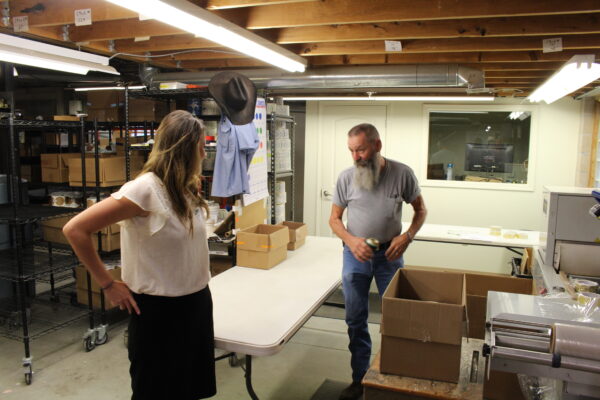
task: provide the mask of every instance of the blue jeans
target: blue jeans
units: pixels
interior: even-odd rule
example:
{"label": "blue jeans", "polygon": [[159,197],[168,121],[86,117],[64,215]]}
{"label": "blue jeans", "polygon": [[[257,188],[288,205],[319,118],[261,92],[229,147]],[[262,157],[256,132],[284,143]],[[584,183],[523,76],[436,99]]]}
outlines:
{"label": "blue jeans", "polygon": [[398,268],[403,268],[403,257],[391,262],[386,259],[385,254],[386,249],[376,251],[372,259],[366,262],[362,262],[356,259],[348,247],[344,245],[343,261],[342,286],[345,300],[346,320],[349,338],[349,348],[351,355],[352,378],[354,382],[360,382],[369,368],[372,343],[368,329],[369,288],[374,277],[379,293],[381,297]]}

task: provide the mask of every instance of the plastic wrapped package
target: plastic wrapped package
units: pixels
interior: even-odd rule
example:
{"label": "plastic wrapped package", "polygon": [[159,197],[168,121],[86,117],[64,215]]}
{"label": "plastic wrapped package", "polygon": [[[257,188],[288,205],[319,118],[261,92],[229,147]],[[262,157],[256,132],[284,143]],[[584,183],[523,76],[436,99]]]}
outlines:
{"label": "plastic wrapped package", "polygon": [[574,321],[600,323],[600,296],[595,293],[577,293],[574,301],[572,297],[568,292],[562,292],[540,296],[536,301],[541,317],[545,317],[552,318],[559,314],[563,320],[570,320]]}

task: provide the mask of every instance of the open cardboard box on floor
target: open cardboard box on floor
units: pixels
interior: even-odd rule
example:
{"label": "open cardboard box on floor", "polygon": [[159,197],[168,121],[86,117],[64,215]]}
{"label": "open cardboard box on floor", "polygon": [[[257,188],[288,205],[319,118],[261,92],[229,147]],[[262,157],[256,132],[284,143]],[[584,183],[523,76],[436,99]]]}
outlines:
{"label": "open cardboard box on floor", "polygon": [[274,225],[260,224],[242,230],[237,233],[237,265],[240,266],[264,269],[270,269],[287,258],[287,246],[289,239],[289,231],[287,227],[282,225]]}
{"label": "open cardboard box on floor", "polygon": [[449,272],[399,269],[390,283],[384,294],[382,304],[382,317],[381,372],[419,378],[453,382],[458,382],[460,370],[463,323],[465,315],[466,291],[463,274]]}
{"label": "open cardboard box on floor", "polygon": [[[78,304],[88,305],[87,276],[85,266],[80,265],[75,268],[76,281],[77,297]],[[98,309],[101,307],[100,292],[100,287],[92,277],[91,281],[92,301],[93,309]],[[117,280],[121,280],[121,267],[115,267],[107,270],[113,279]],[[109,302],[109,301],[105,299],[105,309],[110,309],[116,307]]]}
{"label": "open cardboard box on floor", "polygon": [[[68,216],[66,217],[53,218],[41,221],[43,240],[53,243],[64,244],[70,244],[62,232],[62,229],[67,222],[73,217]],[[113,251],[120,248],[120,227],[117,223],[100,230],[103,251]],[[97,250],[98,246],[97,236],[95,234],[92,241],[95,249]]]}
{"label": "open cardboard box on floor", "polygon": [[285,221],[280,224],[286,226],[287,226],[289,230],[289,241],[287,247],[288,250],[295,250],[304,245],[307,234],[307,225],[300,222]]}

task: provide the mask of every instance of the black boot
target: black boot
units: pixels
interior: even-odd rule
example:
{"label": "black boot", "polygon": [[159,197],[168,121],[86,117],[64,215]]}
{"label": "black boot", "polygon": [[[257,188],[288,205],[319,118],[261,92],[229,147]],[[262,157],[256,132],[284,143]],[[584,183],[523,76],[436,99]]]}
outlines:
{"label": "black boot", "polygon": [[363,392],[363,388],[361,382],[353,382],[352,384],[347,387],[342,391],[340,395],[339,400],[357,400],[362,398]]}

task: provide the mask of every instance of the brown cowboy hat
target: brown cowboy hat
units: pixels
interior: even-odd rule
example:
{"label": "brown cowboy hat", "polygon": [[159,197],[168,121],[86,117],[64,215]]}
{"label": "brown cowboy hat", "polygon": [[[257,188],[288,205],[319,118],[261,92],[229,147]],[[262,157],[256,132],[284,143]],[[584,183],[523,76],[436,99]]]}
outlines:
{"label": "brown cowboy hat", "polygon": [[208,87],[210,94],[216,101],[224,112],[235,125],[244,125],[250,123],[254,118],[257,94],[256,93],[256,88],[252,81],[243,75],[235,72],[226,71],[216,74],[210,81]]}

